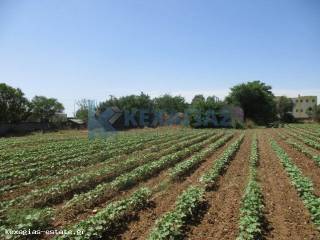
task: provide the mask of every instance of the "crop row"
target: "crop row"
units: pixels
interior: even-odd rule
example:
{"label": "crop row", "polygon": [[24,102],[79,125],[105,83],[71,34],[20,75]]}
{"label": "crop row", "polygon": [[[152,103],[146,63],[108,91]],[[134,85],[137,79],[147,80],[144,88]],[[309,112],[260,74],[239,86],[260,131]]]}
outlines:
{"label": "crop row", "polygon": [[307,128],[309,127],[304,126],[288,125],[288,127],[294,129],[298,131],[309,135],[310,136],[311,134],[311,136],[319,138],[320,136],[320,132],[318,130],[320,129]]}
{"label": "crop row", "polygon": [[200,178],[200,182],[206,185],[206,187],[212,187],[220,174],[224,171],[233,157],[240,147],[241,144],[244,138],[244,134],[243,134],[233,143],[223,152],[222,156],[218,158],[215,162],[213,167],[205,174]]}
{"label": "crop row", "polygon": [[258,152],[258,148],[256,136],[254,136],[251,147],[249,174],[249,180],[247,185],[245,191],[241,204],[240,213],[239,228],[239,232],[237,240],[252,240],[261,238],[263,217],[263,210],[264,206],[262,193],[258,182],[256,178],[256,168],[258,163],[259,157]]}
{"label": "crop row", "polygon": [[[42,207],[51,203],[57,203],[63,200],[70,198],[76,192],[88,190],[100,183],[100,182],[109,180],[114,178],[131,166],[135,167],[133,162],[137,162],[136,165],[139,164],[138,160],[140,160],[139,156],[137,157],[129,158],[128,160],[115,165],[116,166],[105,165],[104,167],[100,166],[102,168],[80,174],[61,182],[54,185],[50,185],[46,188],[38,189],[33,191],[29,194],[13,200],[3,203],[3,208],[13,205],[17,206],[22,205],[26,205],[32,207]],[[187,141],[170,148],[173,153],[174,151],[185,148],[185,147],[206,139],[210,135],[206,134],[198,137]],[[155,159],[159,155],[149,155],[149,158],[146,158],[145,161],[151,161]]]}
{"label": "crop row", "polygon": [[[7,188],[6,189],[10,190],[20,186],[20,185],[27,186],[31,184],[34,185],[39,181],[48,180],[58,179],[62,176],[65,177],[69,174],[71,174],[79,170],[86,168],[87,165],[91,165],[101,161],[101,165],[99,170],[95,170],[94,175],[98,176],[102,175],[105,169],[104,165],[109,166],[113,163],[113,164],[123,160],[128,155],[124,154],[120,154],[112,158],[109,158],[107,162],[103,162],[102,157],[99,157],[95,154],[90,156],[85,156],[78,158],[73,159],[69,160],[74,164],[79,163],[71,168],[68,162],[58,162],[58,165],[62,167],[56,170],[56,168],[49,164],[48,164],[47,168],[51,170],[45,171],[36,168],[35,172],[28,169],[25,173],[20,175],[19,181],[17,180],[6,184]],[[161,139],[161,141],[157,141],[157,149],[167,147],[171,143],[173,144],[180,140],[187,139],[198,136],[205,135],[202,133],[194,133],[192,134],[188,134],[181,138],[180,135],[176,136],[172,136],[167,138]],[[154,151],[155,146],[142,150],[144,151],[141,152],[146,153]],[[138,151],[143,147],[137,147],[133,153],[141,154]],[[42,175],[33,177],[40,170]],[[99,171],[102,171],[101,174]],[[31,179],[31,181],[27,181]]]}
{"label": "crop row", "polygon": [[[194,215],[203,200],[205,188],[201,187],[194,187],[192,186],[183,192],[178,198],[176,202],[175,207],[173,211],[168,213],[158,220],[154,228],[149,237],[149,239],[174,239],[183,235],[183,227],[188,219]],[[123,218],[115,221],[113,217],[111,217],[111,221],[109,220],[111,216],[117,216],[117,214],[110,214],[111,208],[107,214],[103,214],[102,215],[101,211],[96,215],[73,226],[72,229],[80,229],[87,233],[86,239],[100,239],[107,235],[112,231],[112,228],[117,228],[117,224],[119,224]],[[202,143],[204,145],[216,140],[218,136],[214,136],[210,138]],[[77,239],[74,237],[67,236],[57,239]],[[224,141],[229,140],[232,136],[232,134],[228,134],[224,139]],[[218,143],[223,144],[220,139],[215,142]],[[106,210],[102,210],[103,213],[106,213]],[[213,144],[208,145],[213,147]]]}
{"label": "crop row", "polygon": [[309,211],[312,219],[319,231],[320,229],[320,198],[314,194],[314,190],[312,181],[308,178],[304,176],[299,168],[294,164],[292,160],[282,148],[272,139],[270,143],[272,147],[290,178],[292,183],[295,187],[306,207]]}
{"label": "crop row", "polygon": [[169,175],[172,180],[175,180],[180,178],[190,171],[196,167],[208,157],[214,153],[218,148],[222,146],[233,137],[233,134],[229,134],[219,139],[215,142],[210,145],[206,148],[198,153],[193,155],[192,157],[187,160],[177,164],[176,166],[171,169]]}
{"label": "crop row", "polygon": [[13,167],[18,167],[20,163],[31,164],[39,160],[42,161],[48,159],[48,157],[52,157],[52,154],[56,152],[59,153],[61,148],[72,151],[75,147],[88,146],[88,141],[84,139],[80,140],[57,142],[42,144],[36,149],[18,149],[14,152],[8,151],[4,152],[1,156],[1,166],[6,167],[7,170]]}
{"label": "crop row", "polygon": [[98,185],[95,189],[80,195],[76,195],[68,202],[64,206],[60,212],[65,216],[71,217],[78,213],[83,211],[88,208],[91,208],[97,204],[101,203],[110,196],[117,192],[128,188],[135,185],[141,181],[148,179],[163,170],[175,164],[185,158],[200,150],[204,147],[216,137],[214,136],[205,141],[198,143],[192,145],[174,153],[162,157],[158,160],[143,165],[136,168],[130,172],[121,175],[111,182]]}
{"label": "crop row", "polygon": [[221,137],[222,134],[217,134],[219,135],[214,135],[214,136],[208,139],[201,143],[203,144],[207,144],[215,139],[218,139],[216,138]]}
{"label": "crop row", "polygon": [[9,153],[8,155],[11,159],[9,163],[5,161],[5,169],[10,170],[10,167],[17,167],[21,166],[21,163],[25,163],[25,166],[31,167],[35,164],[46,164],[49,159],[50,164],[54,160],[62,161],[81,156],[105,152],[103,156],[114,156],[121,152],[125,151],[130,152],[143,143],[148,143],[148,141],[155,141],[188,132],[186,131],[178,131],[178,134],[174,134],[169,132],[160,133],[136,134],[117,134],[114,136],[104,139],[96,139],[92,141],[84,140],[79,141],[77,140],[60,143],[55,143],[55,149],[51,149],[50,144],[44,146],[36,152],[33,153],[28,150],[24,150],[15,154]]}
{"label": "crop row", "polygon": [[79,232],[84,234],[78,235],[67,234],[54,238],[57,240],[66,240],[89,239],[93,240],[96,239],[101,239],[116,228],[123,223],[124,220],[138,210],[146,205],[151,195],[151,191],[146,188],[141,188],[135,192],[129,197],[125,199],[111,203],[101,210],[95,215],[76,224],[72,226],[67,230],[73,233]]}
{"label": "crop row", "polygon": [[3,144],[8,146],[2,148],[0,151],[2,160],[5,161],[18,156],[22,154],[27,153],[30,155],[36,156],[36,154],[49,153],[49,150],[56,151],[54,150],[59,150],[59,145],[63,145],[67,148],[71,149],[73,145],[81,145],[86,143],[88,139],[82,138],[78,138],[62,140],[53,139],[50,141],[40,141],[36,139],[29,138],[29,142],[26,142],[22,145],[18,147],[10,146],[12,144],[4,144],[9,140],[6,140],[2,141]]}
{"label": "crop row", "polygon": [[[60,149],[45,155],[45,158],[41,155],[33,158],[26,153],[28,157],[24,157],[24,162],[27,162],[22,166],[20,161],[18,166],[15,165],[10,167],[6,166],[2,173],[1,179],[12,178],[18,178],[22,175],[20,171],[26,171],[26,168],[31,175],[42,171],[59,168],[62,165],[67,164],[72,165],[70,164],[78,165],[81,163],[85,163],[87,162],[85,158],[98,159],[97,161],[123,153],[128,153],[132,151],[142,149],[145,145],[151,141],[155,144],[165,138],[167,136],[163,136],[158,138],[155,136],[148,136],[144,138],[134,139],[120,144],[120,143],[112,145],[98,144],[98,149],[96,149],[97,143],[92,144],[88,143],[81,146],[74,146],[73,149],[69,150],[62,145]],[[84,159],[84,161],[80,160]]]}
{"label": "crop row", "polygon": [[281,131],[277,131],[277,135],[283,140],[284,140],[288,139],[287,135],[286,135],[282,132]]}
{"label": "crop row", "polygon": [[[42,161],[48,159],[48,156],[54,157],[53,153],[57,153],[55,154],[62,156],[64,155],[60,154],[61,149],[65,149],[70,151],[70,155],[74,154],[74,148],[77,147],[81,148],[85,151],[85,147],[90,148],[98,149],[106,145],[111,146],[119,144],[122,144],[127,141],[131,141],[129,137],[119,138],[118,142],[112,140],[112,138],[104,139],[97,139],[90,141],[87,139],[77,139],[65,141],[53,142],[49,142],[40,144],[37,148],[20,148],[13,152],[8,152],[3,156],[6,160],[4,163],[8,166],[13,165],[11,166],[16,166],[20,163],[25,162],[28,164],[38,161]],[[136,140],[141,138],[137,137]],[[130,138],[133,140],[135,138]]]}
{"label": "crop row", "polygon": [[[174,211],[170,212],[165,215],[156,223],[155,227],[151,233],[148,239],[174,239],[177,237],[182,236],[183,232],[183,227],[185,223],[197,210],[203,199],[204,193],[204,188],[192,186],[183,192],[177,200],[175,206]],[[94,233],[89,231],[88,239],[99,239],[103,237],[111,228],[108,219],[110,214],[106,214],[103,218],[98,217],[100,223],[98,225],[96,219],[95,219],[97,215],[75,225],[75,229],[84,229],[86,233],[89,227]],[[217,140],[216,145],[212,144],[208,146],[221,146],[232,137],[232,134],[228,134],[226,137],[222,138],[224,141]],[[211,137],[207,142],[214,141],[215,137]],[[60,239],[75,239],[66,237]],[[212,153],[211,151],[208,151],[207,154]],[[84,223],[85,223],[86,227],[82,227]],[[95,226],[99,226],[98,231]],[[118,219],[117,223],[121,221]]]}
{"label": "crop row", "polygon": [[[206,189],[206,184],[201,184],[200,182],[200,186],[191,186],[180,195],[176,201],[174,209],[168,212],[156,221],[156,223],[149,236],[149,240],[159,240],[182,239],[184,236],[184,232],[186,225],[189,220],[195,216],[204,201],[204,193]],[[243,140],[244,136],[245,135],[241,135],[238,139],[227,148],[219,159],[215,161],[215,163],[223,158],[227,155],[230,157],[229,160],[232,158]],[[221,169],[220,164],[215,164],[213,168],[203,175],[203,176],[200,180],[205,176],[206,176],[213,171],[213,169],[217,168]],[[216,172],[222,173],[222,171],[218,171]],[[228,138],[228,134],[227,136],[224,138]]]}
{"label": "crop row", "polygon": [[300,136],[299,134],[292,132],[288,132],[288,134],[292,136],[301,141],[307,145],[313,148],[320,150],[320,144],[306,137]]}
{"label": "crop row", "polygon": [[295,149],[299,151],[309,158],[313,160],[319,167],[320,165],[320,155],[315,154],[314,152],[309,150],[308,148],[301,144],[294,141],[292,140],[294,139],[288,139],[287,138],[286,143],[290,145]]}
{"label": "crop row", "polygon": [[294,128],[290,128],[288,129],[295,133],[301,136],[302,137],[303,137],[312,141],[314,141],[318,143],[319,143],[319,139],[320,140],[318,136],[313,136],[312,134],[304,132],[300,127],[300,129]]}
{"label": "crop row", "polygon": [[180,195],[176,201],[175,206],[173,210],[167,213],[158,220],[157,221],[148,238],[148,240],[159,240],[180,239],[183,235],[184,232],[183,229],[188,219],[189,219],[198,211],[201,204],[204,199],[204,192],[205,192],[204,188],[200,187],[191,186]]}
{"label": "crop row", "polygon": [[42,144],[46,144],[56,142],[61,142],[71,140],[80,140],[86,138],[86,135],[81,134],[77,131],[74,132],[74,134],[69,132],[68,130],[67,134],[54,133],[46,134],[34,134],[26,136],[14,137],[7,138],[0,142],[0,151],[6,148],[11,149],[11,150],[17,148],[22,149],[26,147],[28,148],[33,147],[35,147]]}
{"label": "crop row", "polygon": [[318,124],[312,125],[307,124],[303,124],[303,128],[313,133],[318,136],[320,136],[320,131],[319,126]]}
{"label": "crop row", "polygon": [[[21,214],[21,209],[16,209],[11,211],[7,219],[0,219],[1,223],[0,228],[0,239],[11,239],[9,240],[15,239],[20,240],[25,239],[27,240],[32,239],[36,239],[40,236],[39,230],[47,230],[51,223],[53,219],[53,213],[52,209],[48,208],[44,208],[42,209],[27,209],[23,210],[23,214]],[[30,232],[35,231],[35,233],[29,235],[24,233]],[[14,234],[9,232],[18,232],[21,234]]]}
{"label": "crop row", "polygon": [[[40,170],[42,167],[46,167],[49,165],[55,166],[55,164],[62,164],[66,161],[72,161],[73,158],[76,161],[84,157],[89,156],[92,154],[101,155],[106,158],[109,154],[108,153],[108,149],[100,145],[99,150],[95,149],[97,143],[88,143],[80,145],[75,144],[72,149],[65,148],[65,145],[60,145],[58,150],[52,151],[46,155],[38,154],[35,156],[30,155],[26,152],[9,160],[14,164],[6,164],[2,167],[1,174],[1,179],[13,178],[19,178],[21,171],[29,170],[30,173],[36,170]],[[134,140],[138,143],[142,140],[138,140]],[[146,139],[145,142],[146,142],[150,139]],[[14,159],[19,157],[19,160]],[[112,148],[111,151],[115,151]]]}

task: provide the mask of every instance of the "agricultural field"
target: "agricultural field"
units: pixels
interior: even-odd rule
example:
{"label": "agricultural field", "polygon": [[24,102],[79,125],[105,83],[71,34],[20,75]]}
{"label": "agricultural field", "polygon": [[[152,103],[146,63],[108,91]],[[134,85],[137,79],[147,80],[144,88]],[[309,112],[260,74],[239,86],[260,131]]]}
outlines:
{"label": "agricultural field", "polygon": [[0,139],[0,239],[53,239],[57,240],[122,239],[128,240],[139,239],[155,240],[160,239],[210,239],[229,240],[270,239],[285,240],[320,239],[320,126],[315,124],[293,124],[283,128],[238,130],[226,129],[209,129],[169,128],[135,130],[119,133],[105,139],[88,140],[86,131],[68,131]]}

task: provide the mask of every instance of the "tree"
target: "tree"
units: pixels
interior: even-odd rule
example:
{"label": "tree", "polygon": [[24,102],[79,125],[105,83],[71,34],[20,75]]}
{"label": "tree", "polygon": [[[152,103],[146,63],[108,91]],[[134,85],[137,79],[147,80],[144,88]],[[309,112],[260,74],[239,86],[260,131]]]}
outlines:
{"label": "tree", "polygon": [[75,114],[76,118],[82,119],[85,122],[89,121],[88,120],[89,103],[89,100],[85,99],[82,99],[78,101],[76,102],[78,103],[76,103],[78,107],[78,109]]}
{"label": "tree", "polygon": [[216,116],[220,115],[219,114],[219,110],[220,110],[222,106],[222,103],[214,96],[210,96],[206,98],[202,95],[195,95],[193,99],[192,100],[189,111],[190,117],[190,122],[191,126],[198,127],[217,127],[211,122],[206,123],[208,120],[212,118],[212,113]]}
{"label": "tree", "polygon": [[134,127],[135,125],[144,126],[144,124],[140,125],[139,118],[139,117],[143,115],[139,113],[144,113],[150,118],[148,119],[152,119],[153,116],[154,104],[152,100],[148,95],[141,92],[140,95],[132,95],[124,96],[119,98],[112,96],[111,96],[104,102],[100,103],[98,107],[97,106],[96,116],[98,116],[107,109],[111,107],[118,107],[121,112],[122,110],[125,114],[122,115],[117,122],[118,124],[118,128],[129,128],[132,126],[124,126],[125,124],[125,120],[124,116],[128,113],[132,113],[133,114],[137,124],[133,124]]}
{"label": "tree", "polygon": [[217,110],[219,110],[222,105],[222,104],[218,99],[218,98],[214,96],[210,96],[206,98],[202,95],[195,95],[191,102],[191,108],[196,109],[200,111]]}
{"label": "tree", "polygon": [[245,119],[250,119],[259,124],[267,124],[275,119],[276,108],[273,94],[271,90],[272,88],[264,83],[259,81],[253,81],[237,85],[231,88],[231,92],[226,98],[226,102],[233,105],[240,106],[243,110]]}
{"label": "tree", "polygon": [[18,88],[14,88],[9,86],[4,83],[0,83],[0,122],[9,123],[17,123],[25,120],[28,116],[30,112],[30,104],[28,100],[24,97],[24,93]]}
{"label": "tree", "polygon": [[315,115],[316,108],[308,107],[310,108],[306,109],[305,113],[307,114],[310,119],[314,117]]}
{"label": "tree", "polygon": [[320,105],[318,105],[315,107],[315,111],[314,116],[315,121],[320,122]]}
{"label": "tree", "polygon": [[206,98],[206,110],[213,110],[218,111],[223,105],[223,104],[217,97],[213,96],[210,96]]}
{"label": "tree", "polygon": [[42,96],[35,96],[32,100],[31,104],[32,108],[32,113],[33,117],[40,119],[41,122],[49,122],[51,117],[55,115],[57,113],[62,113],[64,109],[63,105],[56,99],[54,98],[49,98]]}
{"label": "tree", "polygon": [[285,96],[280,96],[280,97],[276,99],[276,107],[277,113],[282,121],[287,122],[288,118],[289,112],[292,112],[293,108],[293,104],[294,105],[291,99],[290,99]]}
{"label": "tree", "polygon": [[126,110],[131,111],[135,109],[140,110],[152,111],[154,109],[154,105],[153,102],[150,97],[142,92],[141,91],[140,95],[131,95],[125,96],[118,98],[114,96],[109,96],[111,97],[104,102],[103,102],[98,106],[98,110],[101,112],[108,108],[109,107],[117,107],[121,110]]}
{"label": "tree", "polygon": [[191,108],[197,109],[201,110],[199,109],[204,109],[205,107],[206,101],[204,96],[200,94],[199,95],[195,95],[192,100],[191,103]]}
{"label": "tree", "polygon": [[155,98],[154,99],[154,105],[156,110],[159,111],[163,111],[169,113],[180,112],[184,112],[186,109],[188,105],[183,97],[179,96],[172,96],[168,94],[165,94],[165,95]]}

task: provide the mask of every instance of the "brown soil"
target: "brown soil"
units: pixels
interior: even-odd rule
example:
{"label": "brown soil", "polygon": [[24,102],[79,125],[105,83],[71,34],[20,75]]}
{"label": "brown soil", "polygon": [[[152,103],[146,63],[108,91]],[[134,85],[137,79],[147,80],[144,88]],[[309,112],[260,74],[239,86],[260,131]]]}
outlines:
{"label": "brown soil", "polygon": [[[173,209],[176,200],[179,195],[189,186],[198,184],[198,180],[207,169],[209,169],[214,161],[225,149],[233,140],[229,140],[227,144],[220,148],[209,158],[205,161],[195,170],[191,176],[185,178],[183,181],[168,185],[166,191],[161,191],[152,198],[153,207],[144,210],[139,213],[136,221],[132,221],[127,227],[126,231],[119,235],[117,239],[125,239],[129,240],[138,239],[146,239],[152,228],[155,224],[155,221],[161,217],[165,213]],[[167,172],[162,175],[167,177]]]}
{"label": "brown soil", "polygon": [[[320,168],[310,159],[287,144],[277,135],[277,131],[286,131],[282,129],[263,129],[257,130],[259,143],[260,164],[258,168],[258,179],[260,183],[265,203],[265,210],[264,239],[291,240],[300,240],[304,239],[311,240],[320,239],[320,234],[312,222],[309,212],[304,205],[277,157],[271,148],[268,140],[270,136],[274,137],[305,175],[309,177],[314,183],[316,195],[320,195]],[[204,240],[209,239],[227,240],[236,239],[238,232],[241,200],[247,183],[252,130],[245,130],[246,135],[243,143],[226,171],[219,179],[215,188],[206,192],[205,197],[207,204],[201,207],[197,217],[189,222],[185,234],[186,239]],[[168,181],[168,168],[147,180],[140,182],[131,188],[124,191],[111,193],[102,202],[91,209],[86,209],[84,213],[78,214],[73,220],[66,220],[57,214],[52,228],[57,229],[64,229],[70,224],[87,218],[93,215],[111,201],[119,200],[127,197],[142,186],[150,187],[154,192],[151,202],[148,206],[137,213],[133,212],[123,223],[123,227],[114,231],[109,238],[130,240],[139,239],[146,239],[155,223],[162,215],[173,209],[176,199],[188,186],[199,184],[198,180],[213,164],[216,159],[239,134],[238,134],[224,146],[219,149],[188,176],[183,180],[174,183]],[[65,202],[53,206],[58,213],[65,204]],[[91,168],[98,167],[98,164],[89,167]]]}
{"label": "brown soil", "polygon": [[[295,139],[293,140],[300,143],[308,147],[309,149],[310,147],[312,151],[319,155],[320,154],[320,150],[317,149],[304,143],[304,142],[294,136],[291,135],[290,133],[291,133],[290,129],[282,129],[283,134],[284,133],[291,138]],[[310,139],[313,141],[315,140]],[[296,134],[298,134],[297,132]]]}
{"label": "brown soil", "polygon": [[193,226],[190,229],[188,239],[221,239],[225,240],[230,239],[234,239],[237,237],[240,202],[246,185],[248,173],[248,163],[250,151],[251,138],[248,133],[247,133],[239,151],[236,154],[234,158],[231,162],[224,176],[221,177],[215,191],[207,192],[205,197],[209,204],[209,208],[199,225]]}
{"label": "brown soil", "polygon": [[[273,131],[276,137],[277,135],[278,135],[278,136],[281,140],[280,136],[277,133],[279,131],[280,131],[282,135],[286,136],[289,139],[290,138],[294,140],[294,142],[296,142],[302,145],[311,152],[315,155],[320,154],[317,150],[313,148],[308,145],[305,144],[305,143],[298,139],[293,137],[294,136],[289,135],[288,132],[285,131],[285,129],[281,129],[279,130],[275,130]],[[282,141],[284,141],[283,138]]]}
{"label": "brown soil", "polygon": [[299,240],[306,239],[310,240],[315,239],[320,239],[320,235],[316,230],[311,221],[310,216],[299,197],[293,185],[290,184],[290,180],[287,176],[279,160],[271,148],[266,135],[266,132],[260,132],[259,139],[260,167],[259,165],[258,175],[262,189],[265,203],[265,215],[267,224],[267,232],[266,239],[289,240]]}
{"label": "brown soil", "polygon": [[[164,183],[167,178],[168,169],[163,169],[159,174],[155,175],[148,179],[140,182],[133,186],[128,189],[121,191],[112,191],[108,192],[102,202],[93,209],[98,211],[111,201],[116,201],[124,198],[129,196],[138,189],[142,187],[147,187],[153,189],[159,186],[159,183]],[[76,216],[71,216],[66,215],[62,208],[65,203],[58,204],[53,206],[56,212],[56,219],[53,225],[56,226],[66,225],[74,223],[87,218],[93,214],[91,209],[87,209],[87,211]],[[182,161],[185,159],[181,160]]]}
{"label": "brown soil", "polygon": [[297,166],[299,168],[300,168],[303,173],[303,175],[309,177],[312,181],[314,185],[315,190],[314,193],[319,196],[320,196],[320,169],[315,163],[313,160],[307,157],[302,153],[294,149],[289,145],[282,141],[281,140],[277,135],[274,135],[274,136],[278,143],[285,151]]}

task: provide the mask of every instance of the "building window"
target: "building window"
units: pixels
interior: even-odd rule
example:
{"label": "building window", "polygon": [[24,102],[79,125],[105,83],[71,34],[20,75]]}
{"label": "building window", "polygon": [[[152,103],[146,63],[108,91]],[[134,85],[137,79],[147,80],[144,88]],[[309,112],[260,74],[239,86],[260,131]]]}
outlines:
{"label": "building window", "polygon": [[315,99],[312,99],[312,102],[315,102]]}
{"label": "building window", "polygon": [[309,100],[307,98],[306,100],[307,104]]}
{"label": "building window", "polygon": [[299,100],[297,98],[296,102],[297,104]]}
{"label": "building window", "polygon": [[300,110],[296,109],[296,113],[297,112]]}
{"label": "building window", "polygon": [[301,98],[300,102],[302,103],[303,101]]}
{"label": "building window", "polygon": [[299,110],[302,112],[303,112],[303,109]]}

